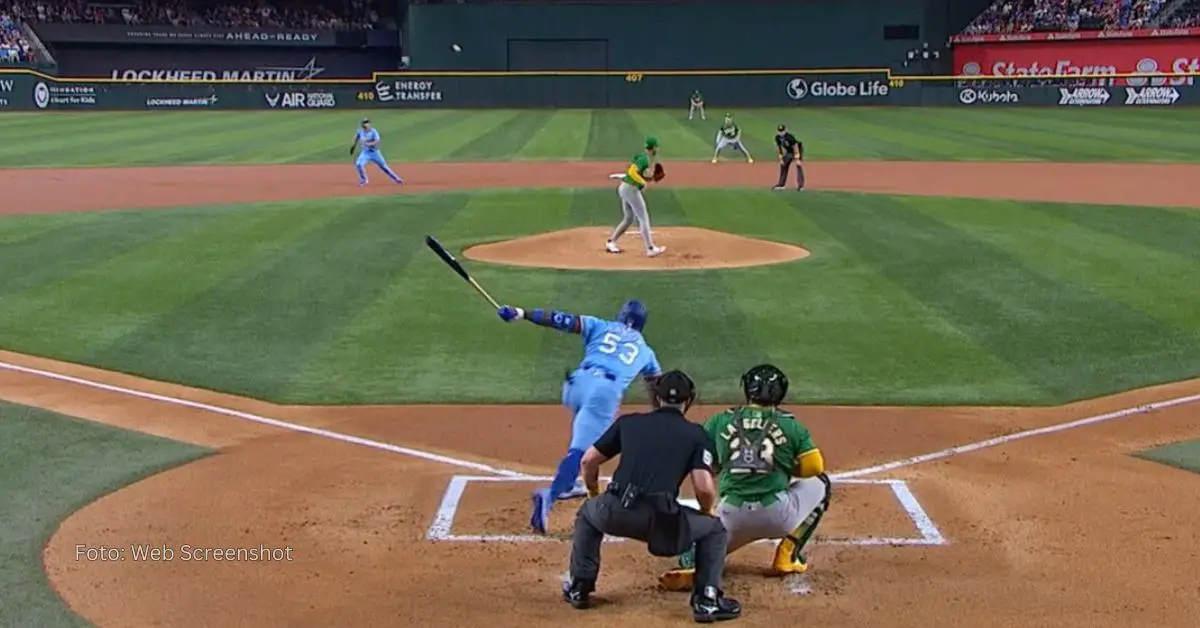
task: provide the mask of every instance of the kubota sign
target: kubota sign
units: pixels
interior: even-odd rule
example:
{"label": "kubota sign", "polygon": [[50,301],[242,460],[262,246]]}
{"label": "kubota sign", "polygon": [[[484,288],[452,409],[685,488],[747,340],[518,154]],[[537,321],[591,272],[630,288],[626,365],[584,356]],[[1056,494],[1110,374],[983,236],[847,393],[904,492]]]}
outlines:
{"label": "kubota sign", "polygon": [[[952,51],[957,74],[1009,77],[1058,75],[1089,76],[1128,73],[1200,73],[1200,38],[1142,38],[1123,40],[1058,41],[1000,43],[958,44]],[[1196,77],[1159,77],[1106,80],[1104,84],[1141,86],[1148,85],[1193,85]]]}

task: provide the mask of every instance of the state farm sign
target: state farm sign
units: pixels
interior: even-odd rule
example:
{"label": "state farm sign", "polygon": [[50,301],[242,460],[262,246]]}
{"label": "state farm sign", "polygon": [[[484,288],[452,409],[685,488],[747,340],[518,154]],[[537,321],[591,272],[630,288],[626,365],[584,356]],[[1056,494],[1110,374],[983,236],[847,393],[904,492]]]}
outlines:
{"label": "state farm sign", "polygon": [[[1200,72],[1200,38],[1148,39],[961,44],[954,48],[953,57],[958,74],[1006,77],[1036,76],[1055,77],[1082,77],[1135,73],[1168,73],[1183,74]],[[1096,84],[1142,86],[1193,85],[1196,77],[1182,76],[1178,77],[1138,77],[1126,79],[1097,79]]]}

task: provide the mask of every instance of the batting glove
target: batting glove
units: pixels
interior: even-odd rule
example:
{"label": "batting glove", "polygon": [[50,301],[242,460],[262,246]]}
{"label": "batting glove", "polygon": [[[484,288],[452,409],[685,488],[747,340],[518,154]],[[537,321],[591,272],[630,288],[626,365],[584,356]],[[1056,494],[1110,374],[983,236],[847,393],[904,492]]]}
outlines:
{"label": "batting glove", "polygon": [[497,313],[501,319],[507,322],[524,318],[524,312],[521,308],[507,305],[503,305],[497,311]]}

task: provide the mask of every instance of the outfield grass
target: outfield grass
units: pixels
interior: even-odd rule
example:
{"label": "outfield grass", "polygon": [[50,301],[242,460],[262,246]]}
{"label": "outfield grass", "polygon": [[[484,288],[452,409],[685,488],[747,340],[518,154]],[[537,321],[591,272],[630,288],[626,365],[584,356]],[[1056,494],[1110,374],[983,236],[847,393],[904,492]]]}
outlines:
{"label": "outfield grass", "polygon": [[[0,167],[149,165],[237,163],[342,163],[349,159],[347,152],[360,116],[369,115],[382,133],[384,154],[392,161],[601,159],[627,160],[647,134],[659,137],[665,160],[705,159],[711,156],[715,133],[724,110],[713,108],[707,121],[686,121],[686,107],[675,110],[408,110],[217,112],[5,113],[0,119]],[[1200,118],[1191,109],[926,108],[838,108],[758,109],[733,112],[754,155],[773,155],[775,126],[784,122],[804,141],[808,158],[823,160],[1000,160],[1192,162],[1200,160]]]}
{"label": "outfield grass", "polygon": [[1138,453],[1138,457],[1200,474],[1200,438],[1194,440],[1179,442],[1162,446]]}
{"label": "outfield grass", "polygon": [[[696,375],[705,401],[734,400],[737,374],[760,359],[776,361],[790,374],[796,401],[847,403],[1055,403],[1200,375],[1200,213],[1182,210],[822,193],[779,195],[767,191],[659,190],[653,208],[656,225],[692,225],[804,245],[814,256],[792,264],[739,270],[639,273],[553,271],[473,264],[473,272],[502,300],[600,315],[613,315],[624,298],[646,299],[653,314],[646,332],[668,367],[682,367]],[[8,217],[0,227],[0,347],[284,402],[308,403],[449,402],[557,402],[561,373],[579,359],[578,339],[522,324],[506,325],[422,246],[421,235],[434,232],[452,248],[573,226],[606,224],[612,210],[609,190],[543,190],[344,199],[146,212]]]}
{"label": "outfield grass", "polygon": [[21,406],[0,403],[0,578],[0,626],[13,628],[87,626],[87,622],[72,613],[52,590],[41,567],[41,550],[62,519],[95,499],[146,476],[205,455],[207,450]]}

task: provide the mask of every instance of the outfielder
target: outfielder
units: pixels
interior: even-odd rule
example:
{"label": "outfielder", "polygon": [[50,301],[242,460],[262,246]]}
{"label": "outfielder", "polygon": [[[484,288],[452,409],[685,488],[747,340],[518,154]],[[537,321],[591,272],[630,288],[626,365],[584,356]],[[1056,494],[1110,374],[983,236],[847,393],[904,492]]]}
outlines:
{"label": "outfielder", "polygon": [[[703,426],[716,445],[720,501],[715,512],[730,533],[728,549],[730,553],[756,540],[781,538],[773,557],[772,571],[778,575],[802,573],[809,567],[802,551],[828,508],[831,496],[831,484],[825,472],[822,454],[813,442],[809,430],[790,413],[779,409],[788,389],[788,379],[776,366],[765,364],[750,368],[741,378],[746,404],[710,417]],[[691,590],[694,573],[694,558],[690,552],[680,557],[679,567],[660,575],[660,585],[669,590]]]}
{"label": "outfielder", "polygon": [[688,119],[693,120],[696,113],[698,112],[701,120],[706,120],[706,116],[703,97],[700,90],[695,90],[690,99],[690,105]]}
{"label": "outfielder", "polygon": [[359,186],[365,186],[368,182],[365,170],[367,163],[374,163],[390,178],[397,184],[403,184],[403,179],[390,169],[379,148],[380,140],[380,133],[370,125],[370,120],[364,118],[361,122],[361,128],[357,131],[350,151],[352,155],[361,143],[361,149],[355,163],[359,179]]}
{"label": "outfielder", "polygon": [[719,153],[726,147],[731,147],[743,153],[746,157],[748,163],[753,163],[753,159],[741,139],[741,132],[739,127],[734,123],[732,114],[728,113],[725,116],[723,125],[717,132],[715,148],[714,154],[712,160],[714,164],[718,162]]}
{"label": "outfielder", "polygon": [[537,325],[583,336],[584,356],[579,366],[567,375],[562,388],[562,402],[573,414],[571,441],[566,454],[560,463],[549,488],[536,490],[532,497],[533,505],[530,523],[535,532],[546,534],[549,515],[555,501],[570,495],[579,475],[584,453],[608,428],[615,418],[626,389],[639,375],[644,379],[653,400],[654,384],[663,371],[654,351],[641,334],[649,314],[641,301],[631,300],[623,304],[615,320],[611,321],[585,315],[578,316],[562,311],[548,311],[538,308],[529,311],[505,304],[496,312],[506,322],[522,319]]}
{"label": "outfielder", "polygon": [[[651,226],[647,208],[642,192],[648,180],[660,181],[664,176],[661,164],[656,163],[658,140],[654,137],[646,137],[644,150],[633,157],[623,176],[617,190],[622,203],[622,219],[613,230],[605,245],[607,252],[617,254],[623,251],[615,244],[636,219],[648,257],[656,257],[666,251],[665,247],[654,245],[651,232]],[[650,175],[653,164],[653,176]]]}

